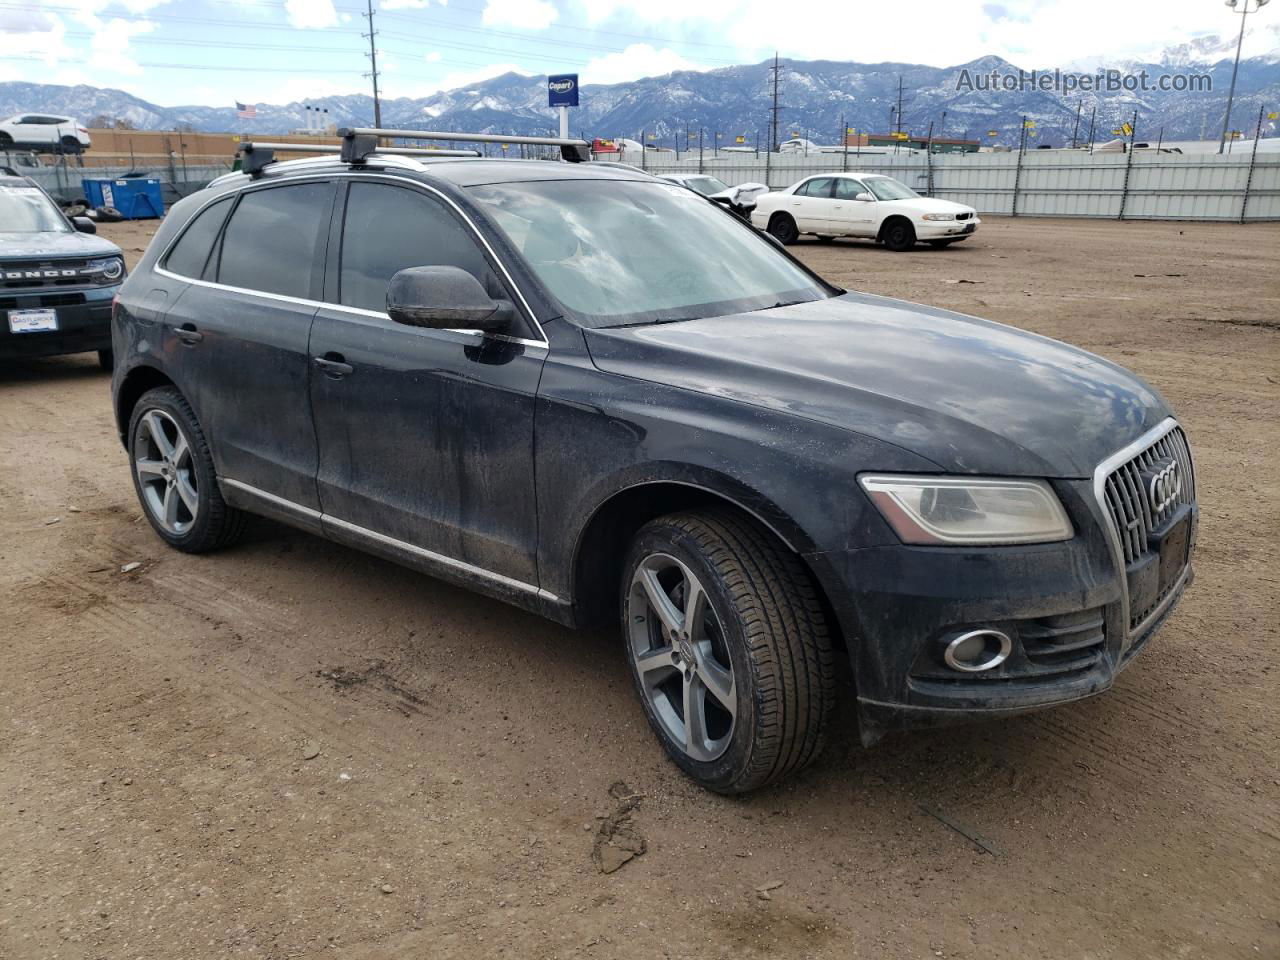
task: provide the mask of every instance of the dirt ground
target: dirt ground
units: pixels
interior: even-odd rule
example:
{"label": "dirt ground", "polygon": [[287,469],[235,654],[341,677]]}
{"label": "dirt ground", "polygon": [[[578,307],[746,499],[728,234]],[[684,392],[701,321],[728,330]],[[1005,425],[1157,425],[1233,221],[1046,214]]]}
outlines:
{"label": "dirt ground", "polygon": [[[616,636],[574,632],[378,560],[262,520],[238,548],[201,558],[166,550],[142,519],[109,415],[108,377],[86,356],[0,366],[0,958],[483,957],[556,958],[1280,958],[1280,470],[1280,227],[994,219],[965,245],[898,255],[864,243],[800,244],[798,253],[835,283],[988,316],[1080,345],[1134,368],[1160,388],[1183,419],[1197,455],[1203,511],[1196,580],[1170,623],[1106,696],[1045,713],[981,726],[893,737],[868,752],[858,745],[847,709],[824,758],[797,780],[744,799],[724,799],[693,788],[661,754],[632,692]],[[644,853],[605,875],[592,850],[615,825]],[[152,225],[128,223],[103,229],[136,258]],[[987,853],[942,820],[985,838]]]}

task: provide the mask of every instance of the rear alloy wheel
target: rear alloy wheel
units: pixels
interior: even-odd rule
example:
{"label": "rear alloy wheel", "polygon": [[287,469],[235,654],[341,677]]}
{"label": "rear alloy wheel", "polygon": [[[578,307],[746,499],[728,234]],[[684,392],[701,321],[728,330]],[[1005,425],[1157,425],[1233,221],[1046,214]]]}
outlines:
{"label": "rear alloy wheel", "polygon": [[768,232],[784,245],[790,245],[796,242],[800,236],[795,220],[787,213],[777,213],[772,216],[768,224]]}
{"label": "rear alloy wheel", "polygon": [[728,511],[668,515],[648,524],[637,535],[627,560],[622,600],[624,637],[633,677],[651,726],[674,763],[701,786],[722,793],[743,793],[802,769],[820,754],[834,693],[833,651],[816,591],[800,560],[750,519]]}
{"label": "rear alloy wheel", "polygon": [[160,387],[145,393],[132,413],[129,430],[129,450],[136,493],[153,528],[168,544],[186,552],[199,553],[227,546],[240,536],[244,525],[245,515],[225,503],[218,488],[212,460],[205,437],[184,397],[173,387]]}
{"label": "rear alloy wheel", "polygon": [[892,250],[898,252],[910,250],[916,242],[915,232],[911,224],[903,219],[896,219],[889,222],[884,228],[882,235],[885,245]]}

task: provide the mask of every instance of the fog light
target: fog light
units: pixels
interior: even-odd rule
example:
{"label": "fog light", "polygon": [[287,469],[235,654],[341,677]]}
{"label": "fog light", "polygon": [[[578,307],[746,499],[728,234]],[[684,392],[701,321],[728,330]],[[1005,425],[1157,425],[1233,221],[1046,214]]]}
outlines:
{"label": "fog light", "polygon": [[944,660],[949,667],[964,672],[979,672],[992,669],[1003,663],[1010,654],[1012,646],[1010,638],[1000,631],[988,629],[970,631],[957,635],[947,643],[944,653]]}

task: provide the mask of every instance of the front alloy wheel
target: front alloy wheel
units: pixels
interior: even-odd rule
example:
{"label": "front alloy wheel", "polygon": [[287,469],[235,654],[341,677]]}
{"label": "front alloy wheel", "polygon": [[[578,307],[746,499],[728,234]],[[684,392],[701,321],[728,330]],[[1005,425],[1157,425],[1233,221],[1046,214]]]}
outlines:
{"label": "front alloy wheel", "polygon": [[634,572],[628,606],[630,614],[630,645],[633,667],[640,679],[642,693],[666,735],[692,759],[705,762],[718,758],[728,748],[736,713],[736,693],[732,666],[719,619],[710,607],[704,587],[689,567],[671,555],[656,553],[644,558]]}
{"label": "front alloy wheel", "polygon": [[640,528],[625,562],[621,594],[624,640],[632,676],[650,724],[670,758],[698,784],[721,793],[743,793],[784,777],[810,763],[821,752],[827,720],[834,698],[834,654],[815,584],[798,556],[750,517],[726,508],[662,516]]}

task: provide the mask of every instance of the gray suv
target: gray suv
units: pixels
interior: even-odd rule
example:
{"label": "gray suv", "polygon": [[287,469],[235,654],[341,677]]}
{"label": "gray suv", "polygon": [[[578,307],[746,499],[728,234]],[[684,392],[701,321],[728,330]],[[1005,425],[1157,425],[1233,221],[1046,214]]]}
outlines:
{"label": "gray suv", "polygon": [[[751,790],[799,769],[819,755],[837,692],[837,661],[849,664],[862,740],[869,745],[891,730],[1014,714],[1099,694],[1146,647],[1189,583],[1198,511],[1190,446],[1163,398],[1129,371],[1076,348],[971,316],[835,288],[715,202],[634,169],[555,161],[437,158],[386,152],[377,136],[442,137],[426,131],[347,131],[341,155],[279,163],[260,145],[245,148],[246,172],[224,178],[176,205],[122,291],[115,315],[115,413],[142,508],[160,538],[192,553],[230,545],[249,514],[264,515],[467,586],[570,625],[614,624],[650,725],[670,757],[699,784],[724,793]],[[550,140],[575,160],[586,144]]]}

